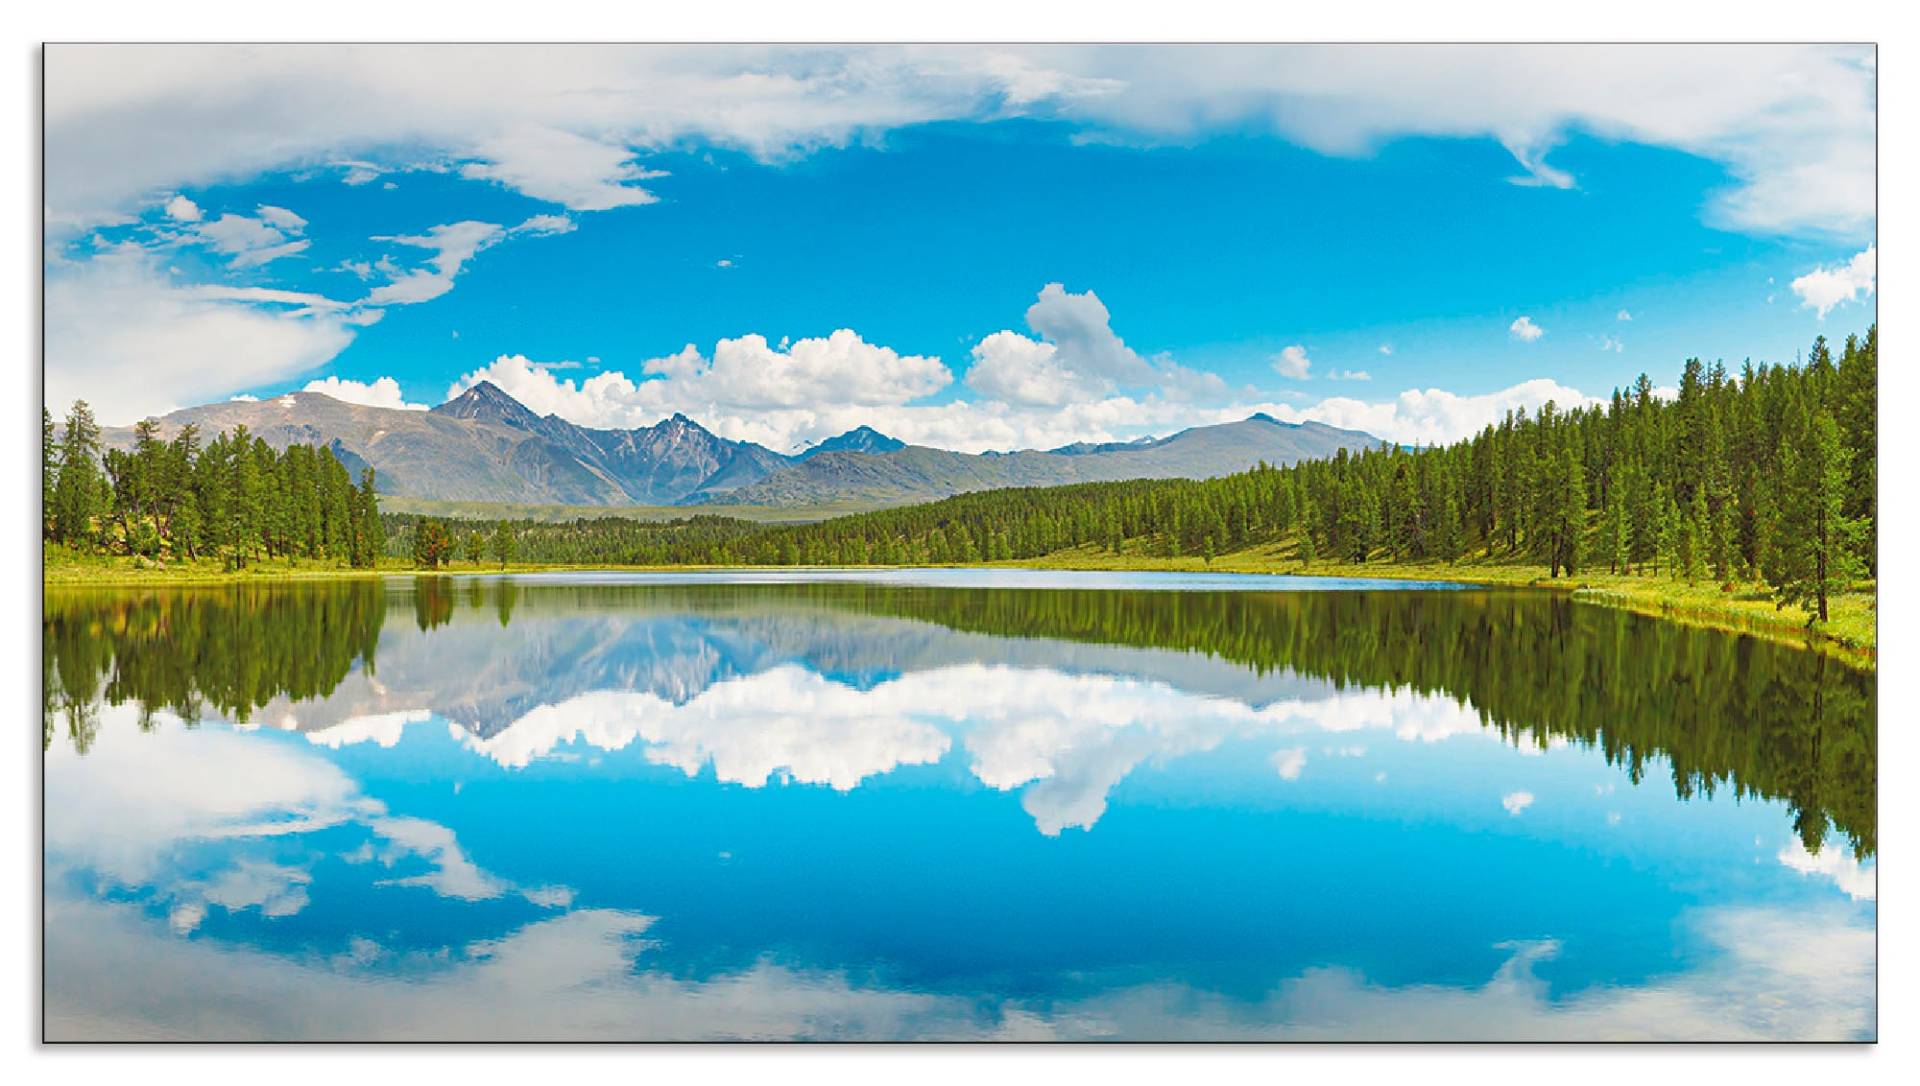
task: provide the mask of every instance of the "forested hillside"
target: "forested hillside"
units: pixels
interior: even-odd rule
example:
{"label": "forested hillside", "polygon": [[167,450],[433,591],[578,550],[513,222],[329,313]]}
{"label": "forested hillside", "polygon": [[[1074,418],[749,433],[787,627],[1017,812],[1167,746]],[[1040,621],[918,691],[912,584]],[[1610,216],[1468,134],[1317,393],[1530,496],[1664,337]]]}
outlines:
{"label": "forested hillside", "polygon": [[[468,555],[482,558],[496,537],[522,561],[563,563],[773,565],[945,564],[1032,558],[1076,547],[1205,558],[1267,541],[1294,540],[1297,561],[1447,561],[1490,554],[1537,562],[1551,578],[1589,569],[1770,585],[1780,598],[1825,619],[1829,597],[1876,572],[1877,329],[1847,338],[1837,357],[1822,337],[1802,364],[1744,365],[1736,375],[1693,359],[1684,364],[1674,396],[1659,396],[1647,375],[1602,405],[1515,412],[1465,442],[1415,450],[1391,446],[1207,480],[1159,479],[996,490],[803,525],[763,528],[711,516],[657,524],[607,520],[455,526]],[[395,533],[411,534],[413,518],[394,518]]]}

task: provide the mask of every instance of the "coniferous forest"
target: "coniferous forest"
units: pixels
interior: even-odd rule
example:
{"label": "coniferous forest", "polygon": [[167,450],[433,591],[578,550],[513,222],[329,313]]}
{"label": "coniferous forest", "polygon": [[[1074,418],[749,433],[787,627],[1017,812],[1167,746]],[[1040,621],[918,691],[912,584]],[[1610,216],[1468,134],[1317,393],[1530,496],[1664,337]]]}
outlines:
{"label": "coniferous forest", "polygon": [[1876,574],[1877,328],[1834,350],[1818,338],[1803,363],[1743,365],[1737,373],[1693,359],[1685,363],[1675,389],[1660,394],[1646,374],[1601,405],[1516,411],[1467,440],[1434,448],[1391,447],[1206,480],[1145,480],[975,492],[931,503],[789,526],[763,526],[711,514],[656,524],[610,517],[559,523],[518,521],[455,522],[412,516],[387,516],[391,552],[428,568],[453,558],[563,564],[850,565],[958,564],[1034,558],[1073,548],[1203,558],[1290,538],[1299,562],[1447,561],[1490,556],[1538,563],[1551,578],[1595,569],[1723,584],[1764,582],[1780,600],[1825,620],[1830,597]]}
{"label": "coniferous forest", "polygon": [[132,450],[103,449],[99,428],[86,402],[75,402],[57,438],[52,416],[43,408],[43,539],[80,550],[135,556],[142,559],[219,559],[227,570],[240,570],[259,559],[324,559],[370,569],[385,548],[372,471],[364,470],[357,488],[330,449],[296,444],[278,452],[242,426],[202,443],[197,427],[186,426],[170,441],[161,441],[152,419],[137,423]]}

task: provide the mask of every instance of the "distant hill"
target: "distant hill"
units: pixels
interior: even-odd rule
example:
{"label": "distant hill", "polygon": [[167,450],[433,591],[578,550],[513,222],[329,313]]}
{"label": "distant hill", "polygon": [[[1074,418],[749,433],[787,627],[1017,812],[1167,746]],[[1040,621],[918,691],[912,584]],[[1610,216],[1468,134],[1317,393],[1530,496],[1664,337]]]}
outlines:
{"label": "distant hill", "polygon": [[1125,443],[1080,444],[1049,451],[971,454],[907,445],[886,453],[822,452],[722,494],[697,494],[691,501],[776,506],[806,505],[829,500],[897,504],[932,500],[974,490],[1138,478],[1213,477],[1246,470],[1261,462],[1278,465],[1333,455],[1340,448],[1355,450],[1380,444],[1372,435],[1316,423],[1288,424],[1260,414],[1238,422],[1185,430],[1164,438]]}
{"label": "distant hill", "polygon": [[[1073,445],[1049,451],[970,454],[910,445],[863,425],[789,457],[754,443],[721,438],[679,413],[652,426],[623,430],[594,429],[535,413],[490,382],[482,382],[428,412],[352,405],[315,392],[299,392],[259,401],[231,401],[176,411],[159,419],[163,438],[195,423],[206,436],[242,425],[278,449],[296,443],[330,446],[352,473],[371,465],[381,493],[433,501],[582,506],[687,505],[794,507],[900,505],[981,489],[1146,477],[1209,477],[1241,471],[1260,461],[1283,464],[1378,444],[1370,435],[1313,424],[1285,424],[1264,415],[1135,442]],[[132,428],[109,428],[103,435],[110,446],[130,447]]]}

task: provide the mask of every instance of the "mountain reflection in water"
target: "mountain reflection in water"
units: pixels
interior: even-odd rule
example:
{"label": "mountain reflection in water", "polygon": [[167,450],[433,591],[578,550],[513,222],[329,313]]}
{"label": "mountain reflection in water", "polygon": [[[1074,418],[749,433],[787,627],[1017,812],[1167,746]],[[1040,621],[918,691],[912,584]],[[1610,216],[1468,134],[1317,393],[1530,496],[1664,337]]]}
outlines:
{"label": "mountain reflection in water", "polygon": [[947,576],[732,584],[692,578],[448,578],[158,591],[49,591],[44,628],[49,1036],[592,1038],[1106,1036],[1139,1038],[1860,1037],[1873,1034],[1874,677],[1817,654],[1518,591],[1209,589],[1203,577],[1174,586],[979,588]]}

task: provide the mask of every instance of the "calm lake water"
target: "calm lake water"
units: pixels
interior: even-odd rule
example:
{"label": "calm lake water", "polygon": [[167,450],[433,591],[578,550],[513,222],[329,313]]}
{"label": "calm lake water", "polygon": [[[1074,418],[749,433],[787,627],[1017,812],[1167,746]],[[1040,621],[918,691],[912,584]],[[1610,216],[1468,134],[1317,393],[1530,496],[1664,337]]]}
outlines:
{"label": "calm lake water", "polygon": [[45,1028],[49,1039],[1869,1039],[1875,1036],[1875,679],[1822,656],[1529,593],[1282,578],[940,571],[876,575],[534,576],[161,591],[49,591],[45,624]]}

